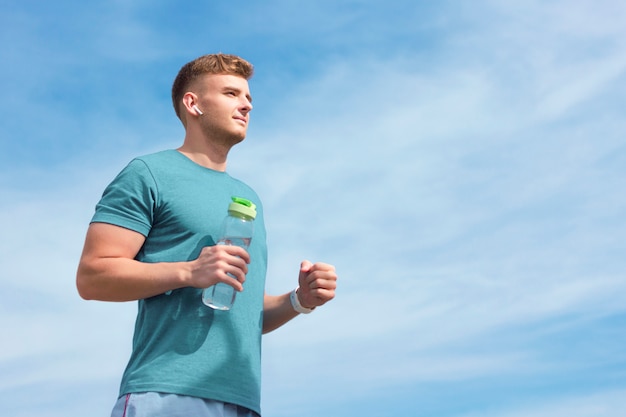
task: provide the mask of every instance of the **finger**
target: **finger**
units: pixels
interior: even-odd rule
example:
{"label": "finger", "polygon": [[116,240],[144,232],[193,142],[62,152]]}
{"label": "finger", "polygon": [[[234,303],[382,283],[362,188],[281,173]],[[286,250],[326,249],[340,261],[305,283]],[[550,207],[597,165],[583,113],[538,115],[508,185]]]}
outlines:
{"label": "finger", "polygon": [[325,263],[319,262],[314,263],[316,264],[311,265],[310,271],[335,271],[335,267],[333,265]]}
{"label": "finger", "polygon": [[223,245],[218,245],[217,248],[220,248],[225,252],[232,256],[234,256],[242,259],[246,264],[250,263],[250,256],[246,249],[242,248],[242,247],[231,245],[233,246]]}
{"label": "finger", "polygon": [[248,273],[248,264],[245,260],[240,257],[236,256],[229,257],[229,261],[230,265],[242,271],[244,275]]}
{"label": "finger", "polygon": [[238,279],[234,278],[233,275],[224,274],[224,278],[221,282],[231,286],[232,287],[237,291],[239,292],[243,291],[243,282]]}
{"label": "finger", "polygon": [[224,283],[233,287],[238,291],[242,291],[246,276],[241,269],[231,266],[229,266],[222,269],[218,275],[219,280]]}
{"label": "finger", "polygon": [[305,282],[308,286],[313,287],[319,282],[327,281],[331,282],[335,282],[337,280],[337,276],[334,270],[316,270],[309,273],[305,278]]}
{"label": "finger", "polygon": [[321,300],[328,301],[334,298],[335,294],[335,290],[333,289],[318,288],[313,291],[312,290],[312,295],[316,298]]}
{"label": "finger", "polygon": [[335,291],[326,289],[316,289],[311,291],[307,299],[310,300],[311,304],[315,306],[320,306],[331,300],[335,298]]}
{"label": "finger", "polygon": [[337,287],[336,280],[328,279],[330,280],[324,279],[318,279],[313,281],[308,285],[308,289],[312,292],[316,290],[327,290],[334,291]]}

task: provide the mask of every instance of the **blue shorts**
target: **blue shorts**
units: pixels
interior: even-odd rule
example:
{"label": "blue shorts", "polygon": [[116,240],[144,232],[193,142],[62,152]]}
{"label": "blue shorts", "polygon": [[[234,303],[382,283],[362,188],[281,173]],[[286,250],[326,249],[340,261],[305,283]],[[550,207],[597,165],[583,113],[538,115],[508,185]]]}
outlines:
{"label": "blue shorts", "polygon": [[246,408],[237,405],[195,397],[171,394],[152,392],[145,393],[133,393],[124,395],[118,399],[113,409],[111,417],[187,417],[191,416],[198,417],[261,417],[257,413]]}

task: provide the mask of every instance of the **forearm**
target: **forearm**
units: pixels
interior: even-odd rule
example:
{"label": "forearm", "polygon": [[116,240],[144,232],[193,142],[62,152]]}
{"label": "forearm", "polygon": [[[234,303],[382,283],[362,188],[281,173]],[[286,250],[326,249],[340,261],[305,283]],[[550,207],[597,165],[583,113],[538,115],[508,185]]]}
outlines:
{"label": "forearm", "polygon": [[89,300],[112,301],[128,301],[146,298],[160,294],[173,289],[183,287],[185,282],[186,270],[184,263],[145,263],[130,259],[122,258],[101,258],[103,259],[83,260],[79,265],[77,276],[77,288],[81,297]]}
{"label": "forearm", "polygon": [[268,333],[278,328],[297,316],[299,314],[294,310],[290,300],[290,293],[277,296],[264,295],[263,327],[263,334]]}
{"label": "forearm", "polygon": [[207,288],[218,282],[223,282],[234,287],[238,291],[242,291],[250,255],[242,248],[235,246],[219,245],[202,248],[199,255],[195,260],[175,262],[148,263],[134,260],[145,241],[144,235],[121,227],[103,223],[92,223],[88,230],[84,247],[77,273],[77,288],[82,298],[106,301],[126,301],[143,299],[182,287]]}
{"label": "forearm", "polygon": [[299,286],[297,292],[293,292],[295,296],[293,304],[290,298],[292,292],[285,294],[278,296],[270,296],[266,294],[264,298],[263,329],[263,333],[268,333],[276,329],[289,321],[298,315],[298,311],[307,314],[317,307],[323,305],[334,298],[337,278],[334,266],[328,264],[320,263],[313,264],[308,261],[302,261],[298,280]]}

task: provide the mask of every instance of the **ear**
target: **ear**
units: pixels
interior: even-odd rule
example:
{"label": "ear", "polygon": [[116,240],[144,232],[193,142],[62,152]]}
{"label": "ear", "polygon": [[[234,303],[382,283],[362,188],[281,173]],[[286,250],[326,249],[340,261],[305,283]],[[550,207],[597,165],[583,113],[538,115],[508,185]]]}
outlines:
{"label": "ear", "polygon": [[198,103],[198,98],[196,94],[191,92],[188,92],[183,95],[182,102],[184,107],[187,113],[190,113],[197,116],[198,114],[194,108]]}

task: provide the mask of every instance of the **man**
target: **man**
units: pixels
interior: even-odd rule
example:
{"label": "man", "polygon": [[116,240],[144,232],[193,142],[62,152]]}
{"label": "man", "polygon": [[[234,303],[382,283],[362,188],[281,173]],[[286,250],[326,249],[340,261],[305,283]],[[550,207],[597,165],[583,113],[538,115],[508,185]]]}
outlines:
{"label": "man", "polygon": [[[334,298],[337,278],[333,265],[303,261],[300,266],[297,290],[278,296],[265,295],[264,288],[267,258],[263,206],[252,188],[226,174],[227,156],[230,148],[245,139],[252,103],[248,82],[254,68],[246,61],[233,55],[216,54],[203,56],[183,66],[173,83],[172,96],[175,111],[186,129],[182,147],[137,158],[130,162],[105,190],[89,227],[77,273],[77,288],[82,298],[106,301],[138,301],[138,312],[131,356],[121,382],[120,395],[111,416],[186,416],[260,416],[260,364],[261,334],[274,330],[301,313],[307,313]],[[220,225],[233,195],[250,200],[258,207],[254,236],[248,250],[235,246],[216,245]],[[240,292],[230,312],[214,310],[201,303],[201,290],[220,282],[226,283]]]}

